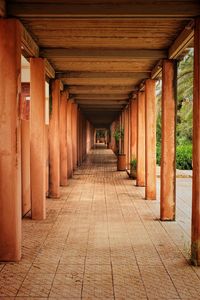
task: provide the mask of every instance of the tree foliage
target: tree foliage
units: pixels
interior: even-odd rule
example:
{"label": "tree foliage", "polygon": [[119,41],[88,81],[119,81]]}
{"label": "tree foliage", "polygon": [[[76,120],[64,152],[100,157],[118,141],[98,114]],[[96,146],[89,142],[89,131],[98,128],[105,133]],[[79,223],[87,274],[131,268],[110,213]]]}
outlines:
{"label": "tree foliage", "polygon": [[[192,165],[192,116],[193,94],[193,50],[191,49],[185,57],[180,61],[178,65],[177,84],[177,136],[176,134],[177,142],[177,168],[190,169]],[[160,160],[161,138],[162,140],[161,131],[161,91],[162,81],[158,81],[157,86],[157,164]]]}

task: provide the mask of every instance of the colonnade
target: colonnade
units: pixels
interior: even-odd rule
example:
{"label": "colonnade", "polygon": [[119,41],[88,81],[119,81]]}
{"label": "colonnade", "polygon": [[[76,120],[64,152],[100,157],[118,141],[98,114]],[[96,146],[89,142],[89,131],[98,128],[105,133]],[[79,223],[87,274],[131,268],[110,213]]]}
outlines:
{"label": "colonnade", "polygon": [[[46,216],[46,196],[56,199],[60,197],[60,186],[66,186],[76,167],[84,161],[87,153],[93,145],[94,128],[81,112],[74,100],[69,98],[68,90],[64,90],[60,79],[49,79],[46,70],[46,58],[30,57],[30,83],[21,83],[21,25],[18,21],[14,20],[0,20],[0,39],[5,42],[0,44],[0,124],[0,221],[0,261],[20,261],[21,253],[22,216],[31,210],[31,218],[37,220],[44,220]],[[45,123],[45,81],[49,80],[50,94],[49,125]],[[30,101],[26,101],[26,97],[30,97]]]}
{"label": "colonnade", "polygon": [[[120,115],[111,125],[111,147],[115,152],[116,146],[113,134],[120,123],[124,130],[124,152],[126,155],[127,168],[129,169],[130,159],[137,159],[137,173],[136,186],[145,187],[145,200],[155,200],[159,197],[156,193],[156,81],[153,79],[146,79],[142,87],[129,102]],[[161,160],[160,195],[160,217],[161,221],[175,221],[176,217],[176,105],[177,83],[177,64],[176,60],[164,59],[162,62],[162,134]],[[200,22],[197,18],[195,25],[194,52],[194,67],[193,128],[193,185],[192,208],[191,262],[196,265],[200,265],[200,163],[200,70]]]}
{"label": "colonnade", "polygon": [[[68,92],[64,90],[59,79],[49,79],[46,70],[46,58],[36,57],[30,57],[30,113],[26,123],[22,121],[20,109],[21,97],[21,25],[19,21],[14,19],[1,19],[0,24],[0,56],[0,194],[0,261],[18,261],[21,257],[21,223],[22,215],[31,208],[32,218],[38,220],[43,220],[46,216],[45,200],[47,195],[55,199],[60,197],[60,186],[65,186],[76,167],[82,163],[94,141],[94,128],[80,111],[74,100],[69,98]],[[136,96],[122,112],[120,118],[124,131],[124,150],[127,156],[127,166],[133,156],[137,160],[137,186],[145,186],[145,199],[150,200],[156,199],[156,96],[154,79],[146,79],[144,85],[143,90],[139,90]],[[175,212],[176,170],[175,166],[176,146],[175,132],[176,118],[176,61],[165,59],[162,64],[162,143],[161,176],[161,221],[175,221]],[[193,195],[192,218],[192,260],[194,264],[200,264],[200,130],[200,22],[198,18],[195,22],[194,51],[194,105],[193,138]],[[50,118],[49,125],[45,124],[45,80],[50,81]],[[111,145],[115,149],[115,145],[112,133],[120,121],[116,119],[111,126]],[[27,206],[22,204],[22,199],[26,199]]]}

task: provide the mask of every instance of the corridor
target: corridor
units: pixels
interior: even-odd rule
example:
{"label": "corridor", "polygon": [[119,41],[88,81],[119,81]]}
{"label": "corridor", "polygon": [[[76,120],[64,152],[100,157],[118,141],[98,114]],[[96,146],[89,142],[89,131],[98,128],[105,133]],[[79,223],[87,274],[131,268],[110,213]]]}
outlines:
{"label": "corridor", "polygon": [[[67,187],[61,189],[61,199],[47,199],[47,219],[43,221],[33,221],[27,216],[23,221],[22,260],[18,263],[0,264],[0,296],[4,299],[48,299],[140,299],[200,299],[200,270],[189,265],[187,260],[189,256],[190,242],[190,218],[191,184],[190,179],[178,179],[177,212],[177,222],[159,222],[159,202],[143,200],[144,196],[144,189],[135,187],[134,181],[129,180],[125,172],[116,172],[116,160],[112,151],[102,148],[98,148],[90,151],[86,161],[74,174]],[[180,186],[184,180],[184,185]]]}

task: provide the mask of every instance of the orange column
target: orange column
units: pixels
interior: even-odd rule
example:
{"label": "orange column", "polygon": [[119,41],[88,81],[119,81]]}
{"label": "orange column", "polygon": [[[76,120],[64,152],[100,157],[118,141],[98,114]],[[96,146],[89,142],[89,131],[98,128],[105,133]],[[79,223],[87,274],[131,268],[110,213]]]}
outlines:
{"label": "orange column", "polygon": [[20,136],[19,105],[19,95],[21,87],[21,34],[19,21],[14,20],[0,20],[0,93],[0,138],[0,187],[0,261],[18,261],[21,257],[21,185]]}
{"label": "orange column", "polygon": [[126,121],[127,119],[126,123],[127,121],[126,127],[127,125],[127,166],[129,170],[130,168],[130,137],[129,132],[130,126],[129,128],[130,120],[130,114],[129,107],[128,105],[126,112]]}
{"label": "orange column", "polygon": [[83,134],[82,138],[83,146],[83,162],[85,160],[86,156],[86,120],[84,116],[83,119]]}
{"label": "orange column", "polygon": [[161,166],[161,193],[160,197],[161,213],[161,220],[175,220],[175,209],[176,187],[176,90],[177,68],[176,61],[170,60],[164,60],[162,70],[162,143]]}
{"label": "orange column", "polygon": [[129,118],[128,109],[127,107],[124,111],[124,154],[126,154],[126,167],[129,167],[129,163],[128,159],[129,159],[128,143],[129,139],[128,134],[128,126]]}
{"label": "orange column", "polygon": [[81,111],[80,113],[80,164],[82,164],[83,160],[83,119]]}
{"label": "orange column", "polygon": [[60,105],[60,185],[62,186],[66,186],[68,182],[67,181],[67,103],[68,95],[66,91],[62,91],[64,92],[61,92]]}
{"label": "orange column", "polygon": [[193,173],[192,186],[193,184],[192,191],[192,238],[191,253],[191,257],[192,263],[196,265],[200,265],[200,18],[195,19],[194,36],[194,85],[193,108]]}
{"label": "orange column", "polygon": [[75,105],[73,101],[71,108],[71,136],[72,150],[71,154],[72,166],[72,173],[74,170],[74,160],[75,142],[74,138],[75,132],[75,125],[74,127],[75,121]]}
{"label": "orange column", "polygon": [[47,123],[45,126],[45,162],[46,166],[45,171],[46,169],[45,174],[45,183],[46,181],[45,191],[47,198],[49,195],[49,126]]}
{"label": "orange column", "polygon": [[72,161],[72,102],[73,101],[69,100],[67,102],[67,155],[68,173],[68,178],[72,177],[73,170]]}
{"label": "orange column", "polygon": [[45,64],[44,59],[40,58],[30,58],[30,93],[31,97],[30,122],[31,151],[31,191],[32,213],[32,219],[45,219],[46,215],[45,196],[45,173],[46,169],[45,160],[46,159],[45,154]]}
{"label": "orange column", "polygon": [[124,132],[124,140],[122,141],[121,142],[121,149],[122,153],[125,153],[125,115],[125,111],[122,111],[121,116],[121,128],[123,128]]}
{"label": "orange column", "polygon": [[31,194],[30,181],[30,124],[29,120],[22,120],[21,123],[21,148],[22,154],[21,152],[22,164],[22,212],[23,216],[29,211],[31,210],[31,197],[30,192]]}
{"label": "orange column", "polygon": [[146,180],[145,199],[150,200],[155,200],[156,198],[156,105],[155,80],[149,79],[147,81],[146,79],[145,90],[145,111],[146,139],[145,145],[146,161]]}
{"label": "orange column", "polygon": [[130,105],[130,155],[131,157],[129,158],[133,159],[137,158],[137,99],[133,100],[131,100]]}
{"label": "orange column", "polygon": [[145,93],[143,92],[139,92],[137,98],[137,174],[136,185],[139,186],[145,186]]}
{"label": "orange column", "polygon": [[131,154],[131,133],[130,118],[130,113],[131,113],[130,109],[130,105],[129,103],[128,110],[128,166],[130,166]]}
{"label": "orange column", "polygon": [[50,171],[49,192],[49,196],[53,198],[59,198],[60,196],[60,144],[59,125],[59,121],[60,99],[60,80],[55,79],[57,80],[52,80],[51,84],[52,102],[52,108],[50,116],[49,129],[49,156],[50,166],[49,173]]}
{"label": "orange column", "polygon": [[29,122],[30,116],[29,117],[30,107],[30,83],[22,83],[21,88],[21,95],[20,108],[21,116],[21,159],[22,171],[21,169],[22,175],[21,173],[22,179],[22,215],[24,216],[27,212],[31,210],[31,197],[30,176],[30,120]]}
{"label": "orange column", "polygon": [[78,106],[76,103],[75,116],[75,157],[74,155],[75,161],[75,168],[77,168],[78,164],[78,141],[77,143],[78,136],[77,138],[78,134]]}
{"label": "orange column", "polygon": [[73,170],[75,170],[77,166],[77,105],[76,103],[72,103],[72,158]]}
{"label": "orange column", "polygon": [[80,164],[80,112],[78,108],[77,109],[77,166],[81,165]]}

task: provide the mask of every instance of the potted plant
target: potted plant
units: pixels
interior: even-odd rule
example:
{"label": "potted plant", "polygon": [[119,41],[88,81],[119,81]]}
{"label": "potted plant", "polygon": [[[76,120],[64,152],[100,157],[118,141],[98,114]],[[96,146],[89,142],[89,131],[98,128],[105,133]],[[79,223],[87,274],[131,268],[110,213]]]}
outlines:
{"label": "potted plant", "polygon": [[133,177],[131,178],[136,179],[137,175],[137,161],[135,158],[131,160],[130,163],[130,177]]}
{"label": "potted plant", "polygon": [[[126,154],[124,154],[124,129],[122,128],[117,128],[115,131],[114,136],[116,144],[116,148],[117,162],[117,169],[118,171],[122,171],[126,170]],[[120,143],[121,141],[121,145]]]}

